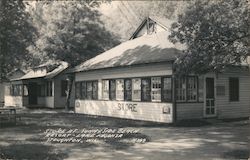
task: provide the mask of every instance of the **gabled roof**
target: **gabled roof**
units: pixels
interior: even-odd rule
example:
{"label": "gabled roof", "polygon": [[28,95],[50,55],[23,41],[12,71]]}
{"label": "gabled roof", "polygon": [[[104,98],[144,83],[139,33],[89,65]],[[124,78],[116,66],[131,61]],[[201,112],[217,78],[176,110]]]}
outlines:
{"label": "gabled roof", "polygon": [[[24,80],[38,78],[44,78],[46,79],[53,78],[63,71],[68,68],[68,63],[66,62],[61,61],[53,62],[49,61],[51,62],[46,62],[46,63],[33,68],[27,73],[23,76],[19,78],[15,79],[11,79],[14,81],[15,80]],[[51,67],[54,69],[50,70],[46,69],[49,67],[50,69]]]}
{"label": "gabled roof", "polygon": [[152,63],[157,62],[162,62],[175,60],[178,55],[181,54],[181,47],[175,45],[168,40],[169,31],[165,31],[163,32],[155,33],[150,35],[146,35],[123,43],[89,60],[88,60],[77,66],[71,71],[76,72],[91,70],[106,68],[114,67],[127,66],[138,64]]}
{"label": "gabled roof", "polygon": [[166,31],[170,31],[169,30],[171,27],[171,23],[172,25],[173,21],[165,18],[153,17],[148,17],[144,19],[132,35],[129,39],[130,40],[135,38],[136,36],[143,28],[144,27],[146,26],[147,22],[151,22],[150,21],[154,22],[160,26]]}

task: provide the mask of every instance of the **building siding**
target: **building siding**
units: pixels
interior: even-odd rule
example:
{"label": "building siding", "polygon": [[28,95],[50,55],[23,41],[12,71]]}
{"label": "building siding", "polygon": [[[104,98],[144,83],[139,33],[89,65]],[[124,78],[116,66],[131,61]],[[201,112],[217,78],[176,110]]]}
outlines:
{"label": "building siding", "polygon": [[[249,72],[233,73],[234,72],[230,73],[219,74],[217,80],[216,79],[217,85],[224,86],[225,86],[225,95],[221,96],[216,95],[218,96],[217,97],[216,99],[218,119],[229,118],[248,117],[250,116],[250,76]],[[239,79],[239,101],[237,102],[230,102],[229,99],[229,77],[238,77]]]}
{"label": "building siding", "polygon": [[203,103],[177,103],[176,106],[177,116],[177,120],[190,119],[199,119],[203,118]]}
{"label": "building siding", "polygon": [[[85,114],[94,115],[122,118],[139,120],[150,121],[168,123],[172,123],[172,103],[163,103],[141,102],[136,102],[116,101],[112,101],[92,100],[76,100],[76,112]],[[163,113],[164,108],[169,108],[170,112],[168,113]]]}
{"label": "building siding", "polygon": [[172,73],[172,65],[166,62],[165,64],[155,64],[139,66],[135,66],[120,68],[113,68],[101,70],[97,70],[86,72],[79,72],[75,74],[75,79],[77,83],[77,81],[88,80],[109,79],[114,78],[118,78],[137,77],[156,76],[167,75],[171,75]]}
{"label": "building siding", "polygon": [[[98,100],[85,100],[75,99],[75,107],[76,113],[81,113],[93,115],[108,116],[112,117],[132,119],[158,122],[171,123],[172,121],[172,103],[164,103],[142,102],[137,102],[115,101],[106,101],[102,100],[102,79],[130,78],[136,77],[159,76],[164,76],[172,74],[172,65],[168,63],[163,64],[155,64],[139,66],[133,66],[121,68],[113,68],[102,70],[98,70],[86,72],[80,72],[75,74],[75,78],[76,82],[82,81],[93,80],[98,80]],[[132,112],[126,107],[131,104],[136,106],[136,112]],[[171,111],[169,114],[163,113],[163,107],[169,107]],[[119,110],[119,105],[125,105],[125,110]]]}

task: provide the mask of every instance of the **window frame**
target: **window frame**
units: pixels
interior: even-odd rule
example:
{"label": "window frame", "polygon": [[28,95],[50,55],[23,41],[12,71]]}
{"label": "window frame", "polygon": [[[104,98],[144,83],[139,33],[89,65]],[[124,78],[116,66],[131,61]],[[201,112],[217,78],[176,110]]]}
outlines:
{"label": "window frame", "polygon": [[[175,89],[176,91],[175,96],[176,96],[175,99],[176,97],[176,102],[187,102],[187,94],[186,96],[187,92],[187,88],[186,87],[187,87],[186,82],[187,84],[186,77],[187,76],[182,76],[184,77],[177,77],[175,83]],[[181,86],[180,90],[182,94],[183,92],[184,94],[184,99],[178,99],[178,95],[177,94],[180,92],[178,90],[180,85],[178,85],[177,80],[179,82],[182,80],[184,79],[185,82],[183,83],[183,80],[181,84],[182,86],[184,84],[185,85],[184,92]],[[177,87],[178,86],[178,89]],[[179,96],[180,98],[180,95]]]}
{"label": "window frame", "polygon": [[[102,79],[102,100],[110,100],[110,97],[109,97],[110,92],[109,89],[111,89],[109,88],[109,84],[110,84],[108,79]],[[104,84],[106,85],[105,83],[107,83],[107,89],[106,90],[104,89]],[[104,91],[108,93],[106,93],[107,95],[106,97],[104,97]],[[106,82],[104,83],[104,82]]]}
{"label": "window frame", "polygon": [[[161,85],[162,83],[161,88],[161,102],[172,102],[173,100],[173,80],[172,76],[165,76],[161,77]],[[164,78],[169,78],[171,81],[170,80],[171,84],[171,88],[170,86],[171,90],[171,99],[169,100],[165,100],[163,97],[164,93],[163,95],[164,87]]]}
{"label": "window frame", "polygon": [[[141,79],[144,77],[140,78],[132,78],[132,101],[137,102],[141,102],[141,98],[142,100],[141,95],[141,89],[142,91],[141,83]],[[138,99],[134,98],[134,84],[133,80],[136,80],[134,79],[139,79],[140,83],[139,85],[140,85],[139,89],[140,87],[140,90],[136,89],[140,92],[137,92],[140,94]]]}
{"label": "window frame", "polygon": [[[119,101],[124,101],[124,97],[125,99],[124,94],[125,94],[124,91],[124,79],[116,79],[115,81],[116,85],[115,88],[116,92],[115,95],[116,93],[115,99]],[[118,90],[118,84],[119,86],[118,82],[121,81],[120,85],[122,85],[122,90]],[[118,97],[118,95],[119,91],[123,93],[122,94],[121,93],[122,97]]]}
{"label": "window frame", "polygon": [[[240,81],[239,77],[229,77],[229,83],[228,81],[229,85],[228,83],[229,89],[229,101],[232,102],[239,102],[240,100]],[[233,84],[230,84],[230,82],[233,83],[230,81],[235,81],[236,79],[237,83],[236,86],[237,86],[236,90],[235,88],[233,89],[231,88]],[[236,93],[238,94],[236,94],[236,100],[234,96],[235,96],[234,94],[235,94],[235,90],[237,91]],[[232,92],[233,90],[234,92]]]}
{"label": "window frame", "polygon": [[[163,87],[162,81],[162,77],[160,76],[153,76],[155,77],[151,77],[151,102],[161,102],[162,100],[162,85]],[[158,88],[154,88],[153,78],[159,78],[160,82],[160,87]],[[161,92],[160,93],[160,99],[153,99],[153,91]]]}
{"label": "window frame", "polygon": [[[132,101],[132,79],[130,78],[125,78],[124,81],[124,101]],[[130,81],[130,90],[128,90],[126,86],[127,86],[126,83],[128,81]],[[127,97],[128,93],[127,95],[128,91],[130,93],[130,97],[129,98]]]}
{"label": "window frame", "polygon": [[[186,101],[189,102],[197,102],[198,100],[198,77],[197,76],[193,76],[189,75],[191,76],[186,76]],[[196,87],[195,89],[196,95],[196,99],[188,99],[189,93],[189,87],[188,89],[189,85],[188,84],[189,78],[194,78],[194,83]]]}
{"label": "window frame", "polygon": [[[113,100],[111,101],[116,100],[116,79],[109,79],[109,100]],[[111,89],[112,85],[114,85],[113,89],[112,87]]]}

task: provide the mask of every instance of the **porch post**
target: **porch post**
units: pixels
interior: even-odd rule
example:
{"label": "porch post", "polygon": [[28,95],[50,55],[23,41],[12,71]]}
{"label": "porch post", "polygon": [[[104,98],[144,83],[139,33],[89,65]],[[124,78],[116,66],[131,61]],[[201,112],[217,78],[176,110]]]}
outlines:
{"label": "porch post", "polygon": [[70,74],[68,75],[66,81],[67,79],[67,93],[66,91],[67,94],[66,99],[66,103],[65,110],[68,111],[70,107],[70,102],[72,87],[74,78],[73,75]]}
{"label": "porch post", "polygon": [[174,64],[173,65],[174,61],[172,64],[172,96],[173,110],[173,123],[176,123],[177,119],[177,113],[176,98],[176,92],[175,81],[176,77],[175,73]]}

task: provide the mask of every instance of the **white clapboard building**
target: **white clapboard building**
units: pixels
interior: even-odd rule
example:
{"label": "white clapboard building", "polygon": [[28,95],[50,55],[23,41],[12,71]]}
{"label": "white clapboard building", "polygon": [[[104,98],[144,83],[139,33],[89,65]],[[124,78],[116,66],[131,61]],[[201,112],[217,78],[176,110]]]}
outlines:
{"label": "white clapboard building", "polygon": [[[41,65],[31,68],[27,73],[22,76],[10,79],[10,80],[5,86],[5,107],[11,106],[18,107],[41,108],[64,108],[66,104],[67,79],[67,74],[64,74],[68,67],[68,63],[61,61],[49,61]],[[72,100],[75,98],[71,98]]]}
{"label": "white clapboard building", "polygon": [[189,75],[178,78],[173,71],[173,63],[181,52],[181,47],[171,44],[168,39],[170,23],[169,21],[156,20],[152,18],[147,18],[141,24],[129,40],[81,64],[73,69],[75,76],[75,112],[85,114],[115,117],[158,122],[171,123],[177,120],[199,118],[229,118],[248,117],[250,114],[250,74],[248,66],[240,66],[229,68],[222,73],[216,74],[212,72],[202,75]]}

